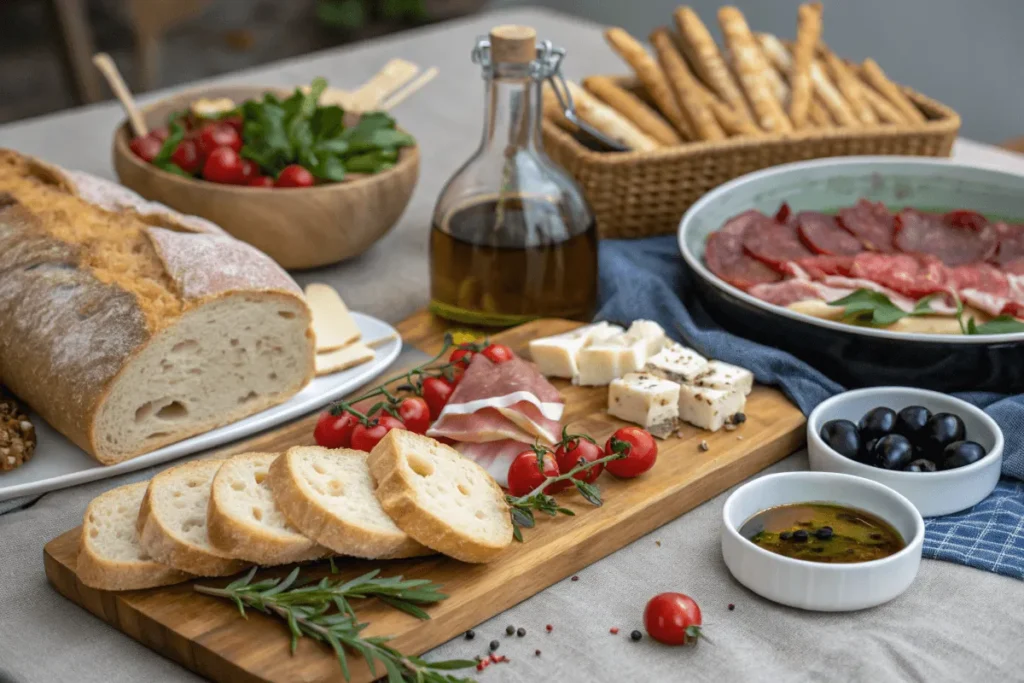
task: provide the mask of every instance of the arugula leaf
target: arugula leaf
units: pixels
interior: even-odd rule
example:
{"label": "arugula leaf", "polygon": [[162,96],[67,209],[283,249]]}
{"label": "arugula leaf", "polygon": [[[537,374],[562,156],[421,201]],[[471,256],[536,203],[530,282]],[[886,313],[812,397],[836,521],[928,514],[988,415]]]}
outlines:
{"label": "arugula leaf", "polygon": [[187,178],[191,178],[194,176],[187,172],[173,162],[166,162],[158,163],[154,160],[153,164],[165,171]]}
{"label": "arugula leaf", "polygon": [[857,322],[881,326],[889,326],[908,314],[892,303],[886,295],[867,289],[858,289],[847,296],[828,303],[833,306],[840,306],[844,307],[843,317]]}
{"label": "arugula leaf", "polygon": [[983,335],[992,334],[1004,334],[1020,332],[1024,331],[1024,322],[1021,321],[1010,315],[1000,315],[985,323],[980,324],[976,324],[973,317],[969,318],[967,324],[968,334],[979,334]]}
{"label": "arugula leaf", "polygon": [[346,166],[338,157],[328,155],[320,159],[318,163],[311,168],[313,175],[319,178],[336,182],[343,180],[347,172]]}
{"label": "arugula leaf", "polygon": [[337,137],[341,134],[344,128],[343,122],[344,116],[344,112],[341,107],[334,105],[323,107],[318,107],[311,118],[311,127],[315,134],[318,140],[325,140]]}
{"label": "arugula leaf", "polygon": [[159,152],[154,158],[152,163],[157,166],[163,168],[167,164],[171,164],[171,157],[180,142],[184,139],[185,131],[183,126],[176,122],[172,122],[169,127],[169,135],[164,141]]}
{"label": "arugula leaf", "polygon": [[346,158],[345,163],[347,170],[354,173],[364,173],[373,174],[392,167],[397,159],[397,152],[393,151],[380,150]]}

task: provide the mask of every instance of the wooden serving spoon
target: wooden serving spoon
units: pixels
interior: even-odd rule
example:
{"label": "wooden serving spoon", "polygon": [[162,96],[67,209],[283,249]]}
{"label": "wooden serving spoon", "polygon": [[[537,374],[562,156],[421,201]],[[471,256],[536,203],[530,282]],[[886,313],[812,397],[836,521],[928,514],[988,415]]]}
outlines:
{"label": "wooden serving spoon", "polygon": [[107,53],[96,53],[92,59],[93,63],[105,78],[110,88],[120,103],[127,117],[135,137],[141,137],[148,134],[149,130],[137,105],[112,58]]}

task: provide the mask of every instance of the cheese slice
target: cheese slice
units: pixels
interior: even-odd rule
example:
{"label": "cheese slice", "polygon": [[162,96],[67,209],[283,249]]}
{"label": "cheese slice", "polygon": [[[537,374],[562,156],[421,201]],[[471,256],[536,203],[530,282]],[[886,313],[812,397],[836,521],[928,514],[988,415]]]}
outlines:
{"label": "cheese slice", "polygon": [[594,324],[578,328],[569,332],[531,341],[529,347],[531,358],[543,375],[550,377],[574,378],[578,373],[577,355],[581,349],[593,341],[603,339],[623,332],[623,328],[602,321]]}
{"label": "cheese slice", "polygon": [[330,374],[354,367],[373,360],[376,355],[372,349],[361,343],[354,343],[340,349],[323,353],[317,353],[315,357],[315,375],[320,376]]}
{"label": "cheese slice", "polygon": [[707,362],[705,371],[693,380],[693,384],[700,387],[724,390],[740,391],[744,396],[751,392],[754,379],[753,375],[749,370],[717,360]]}
{"label": "cheese slice", "polygon": [[666,340],[664,331],[656,322],[640,320],[633,323],[628,330],[602,339],[592,339],[577,355],[578,373],[572,383],[584,386],[602,386],[629,373],[642,371],[650,354],[659,352]]}
{"label": "cheese slice", "polygon": [[670,381],[680,383],[691,383],[699,376],[707,371],[709,364],[708,360],[694,350],[674,342],[669,341],[663,349],[648,360],[643,371]]}
{"label": "cheese slice", "polygon": [[316,352],[321,353],[340,349],[360,339],[361,333],[343,300],[334,288],[325,284],[312,283],[306,287],[305,294],[307,302],[312,312],[314,333],[316,338]]}
{"label": "cheese slice", "polygon": [[679,418],[695,426],[711,431],[718,431],[730,417],[744,410],[746,395],[741,391],[716,389],[684,384],[680,386],[678,409]]}
{"label": "cheese slice", "polygon": [[612,381],[609,387],[608,402],[608,412],[613,416],[640,425],[657,438],[665,438],[674,432],[677,427],[680,385],[645,373],[628,373],[623,377]]}

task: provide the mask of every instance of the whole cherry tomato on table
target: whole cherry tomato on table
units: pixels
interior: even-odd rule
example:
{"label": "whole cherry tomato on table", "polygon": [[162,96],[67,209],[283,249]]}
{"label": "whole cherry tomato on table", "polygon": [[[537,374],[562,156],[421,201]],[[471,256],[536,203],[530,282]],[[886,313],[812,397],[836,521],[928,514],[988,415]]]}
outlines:
{"label": "whole cherry tomato on table", "polygon": [[[544,453],[543,460],[543,474],[538,467],[538,456],[533,450],[521,452],[513,461],[508,471],[508,489],[513,496],[522,496],[528,494],[542,484],[547,477],[559,476],[558,466],[553,456],[549,453]],[[553,494],[571,485],[568,481],[550,485],[544,489],[544,493]]]}
{"label": "whole cherry tomato on table", "polygon": [[304,188],[314,185],[315,179],[311,172],[297,164],[292,164],[284,168],[279,174],[276,183],[276,187],[287,188]]}
{"label": "whole cherry tomato on table", "polygon": [[264,176],[260,175],[252,178],[246,183],[249,187],[272,188],[275,186],[274,179],[269,176]]}
{"label": "whole cherry tomato on table", "polygon": [[241,159],[236,151],[228,147],[218,147],[206,159],[203,165],[202,174],[203,178],[209,181],[224,184],[237,184],[241,178],[242,168]]}
{"label": "whole cherry tomato on table", "polygon": [[[581,458],[587,462],[593,462],[606,456],[601,447],[586,439],[577,437],[559,445],[555,450],[555,457],[560,473],[565,474],[578,465]],[[604,465],[598,465],[576,473],[573,478],[592,484],[599,476],[604,469]]]}
{"label": "whole cherry tomato on table", "polygon": [[171,161],[183,170],[190,174],[194,174],[198,172],[202,166],[202,159],[200,158],[196,144],[190,140],[182,140],[177,146],[171,156]]}
{"label": "whole cherry tomato on table", "polygon": [[702,615],[699,607],[690,597],[680,593],[668,593],[658,594],[648,602],[644,612],[644,624],[649,635],[657,641],[671,645],[684,645],[694,643],[701,637]]}
{"label": "whole cherry tomato on table", "polygon": [[431,423],[430,409],[424,398],[417,396],[410,396],[402,400],[399,404],[397,409],[400,418],[408,430],[420,434],[425,434]]}
{"label": "whole cherry tomato on table", "polygon": [[398,419],[388,414],[384,414],[371,420],[371,426],[365,426],[361,424],[357,424],[353,431],[351,441],[351,448],[362,451],[369,452],[393,429],[406,429],[405,425]]}
{"label": "whole cherry tomato on table", "polygon": [[431,419],[437,419],[455,389],[450,382],[440,377],[429,377],[424,380],[422,385],[423,397],[429,408]]}
{"label": "whole cherry tomato on table", "polygon": [[149,135],[137,137],[131,140],[129,147],[133,153],[147,163],[151,163],[159,153],[162,147],[162,141],[151,134]]}
{"label": "whole cherry tomato on table", "polygon": [[615,432],[606,444],[605,451],[608,456],[616,452],[617,447],[623,447],[627,449],[627,456],[621,459],[608,461],[605,466],[610,473],[619,478],[634,478],[651,469],[656,462],[658,449],[653,437],[647,431],[637,427],[624,427]]}
{"label": "whole cherry tomato on table", "polygon": [[475,352],[469,349],[462,348],[458,348],[453,350],[449,357],[449,362],[467,368],[475,354]]}
{"label": "whole cherry tomato on table", "polygon": [[489,344],[481,353],[488,359],[497,364],[503,363],[514,358],[514,354],[508,346],[501,344]]}
{"label": "whole cherry tomato on table", "polygon": [[326,448],[348,448],[351,444],[351,440],[354,429],[358,424],[358,420],[351,413],[345,412],[335,416],[328,410],[321,414],[314,430],[314,437],[317,444]]}
{"label": "whole cherry tomato on table", "polygon": [[221,147],[228,147],[237,153],[242,149],[242,139],[236,130],[227,124],[218,122],[207,124],[200,130],[197,141],[199,153],[205,157],[209,156],[217,149]]}

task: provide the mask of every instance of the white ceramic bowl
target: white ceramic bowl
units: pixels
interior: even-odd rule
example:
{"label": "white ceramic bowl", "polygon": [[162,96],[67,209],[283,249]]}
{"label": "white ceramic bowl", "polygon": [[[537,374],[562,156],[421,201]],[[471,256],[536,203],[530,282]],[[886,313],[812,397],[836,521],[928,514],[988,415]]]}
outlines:
{"label": "white ceramic bowl", "polygon": [[[821,472],[791,472],[765,476],[751,481],[736,490],[726,501],[723,512],[722,551],[727,568],[741,584],[769,600],[801,609],[820,611],[851,611],[877,606],[895,598],[908,588],[916,576],[920,565],[924,534],[924,522],[917,510],[904,496],[879,483],[849,475]],[[827,502],[871,512],[888,522],[902,535],[907,545],[897,553],[882,559],[858,563],[828,564],[790,558],[765,550],[739,534],[739,529],[749,518],[766,509],[786,503]]]}
{"label": "white ceramic bowl", "polygon": [[[949,514],[971,507],[989,495],[998,483],[1001,471],[1003,448],[1003,435],[995,421],[980,409],[964,401],[942,393],[907,387],[876,387],[845,392],[820,403],[809,416],[807,427],[808,452],[811,470],[853,474],[885,484],[907,497],[925,517]],[[921,405],[933,412],[946,412],[958,415],[964,421],[967,439],[977,442],[986,450],[986,456],[973,464],[951,470],[919,473],[887,470],[870,466],[844,457],[827,446],[820,436],[821,426],[832,419],[848,419],[856,424],[865,413],[876,406],[885,406],[897,411],[910,405]]]}

